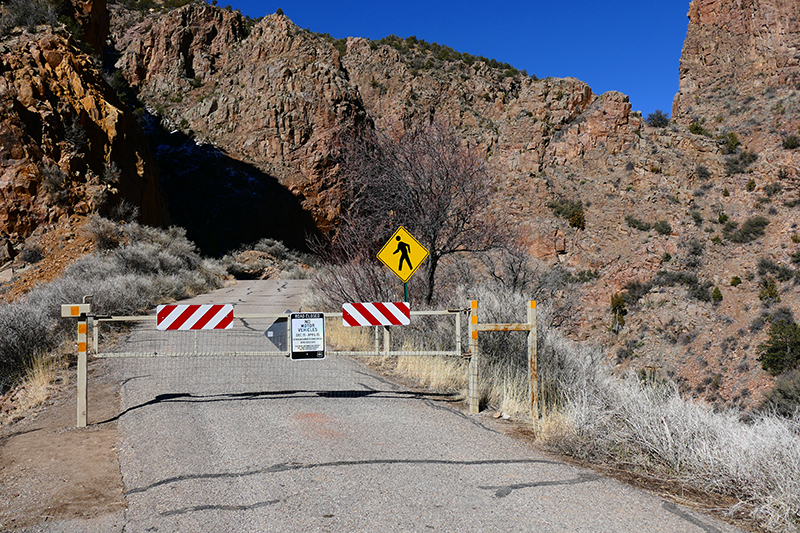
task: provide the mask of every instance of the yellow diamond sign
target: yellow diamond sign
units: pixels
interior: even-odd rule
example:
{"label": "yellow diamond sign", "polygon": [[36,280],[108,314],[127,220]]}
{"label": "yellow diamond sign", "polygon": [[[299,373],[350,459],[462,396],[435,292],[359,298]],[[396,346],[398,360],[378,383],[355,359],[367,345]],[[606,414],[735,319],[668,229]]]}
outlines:
{"label": "yellow diamond sign", "polygon": [[382,262],[405,283],[406,283],[429,254],[428,250],[413,237],[405,228],[401,226],[381,249],[377,254],[377,258]]}

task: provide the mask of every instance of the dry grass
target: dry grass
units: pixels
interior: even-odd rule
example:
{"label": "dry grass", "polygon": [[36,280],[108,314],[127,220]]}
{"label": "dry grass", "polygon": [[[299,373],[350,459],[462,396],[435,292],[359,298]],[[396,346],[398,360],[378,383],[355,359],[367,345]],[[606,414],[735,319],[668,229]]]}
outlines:
{"label": "dry grass", "polygon": [[373,328],[369,327],[354,327],[344,326],[341,320],[326,320],[325,329],[326,343],[338,351],[361,351],[374,350],[375,344],[375,334]]}
{"label": "dry grass", "polygon": [[19,384],[0,399],[0,404],[7,403],[8,407],[0,411],[0,426],[8,425],[49,400],[56,386],[60,375],[65,373],[59,371],[64,368],[64,359],[57,354],[45,353],[39,353],[30,358],[28,365],[19,380]]}
{"label": "dry grass", "polygon": [[467,397],[468,387],[467,370],[469,361],[459,357],[423,356],[404,356],[396,358],[393,373],[402,377],[414,379],[423,387],[442,392],[451,392],[463,397]]}

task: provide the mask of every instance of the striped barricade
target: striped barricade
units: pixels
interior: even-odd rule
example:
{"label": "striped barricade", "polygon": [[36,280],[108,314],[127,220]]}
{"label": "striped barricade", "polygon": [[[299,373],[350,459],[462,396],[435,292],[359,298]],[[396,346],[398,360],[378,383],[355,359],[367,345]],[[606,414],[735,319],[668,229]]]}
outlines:
{"label": "striped barricade", "polygon": [[173,304],[169,305],[161,305],[157,307],[157,330],[208,330],[231,329],[233,321],[233,306],[229,304],[182,305]]}
{"label": "striped barricade", "polygon": [[383,302],[379,303],[348,303],[344,304],[342,309],[344,326],[393,326],[406,325],[410,324],[410,304],[406,302]]}

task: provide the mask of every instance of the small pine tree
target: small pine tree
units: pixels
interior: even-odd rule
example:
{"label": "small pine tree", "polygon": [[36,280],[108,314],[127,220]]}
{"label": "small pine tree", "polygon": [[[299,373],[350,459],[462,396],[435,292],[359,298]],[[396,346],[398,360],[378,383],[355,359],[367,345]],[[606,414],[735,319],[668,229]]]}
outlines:
{"label": "small pine tree", "polygon": [[668,126],[670,122],[669,116],[664,113],[661,109],[657,109],[655,112],[648,114],[646,121],[649,126],[663,128]]}
{"label": "small pine tree", "polygon": [[715,286],[714,290],[712,292],[712,301],[715,305],[723,300],[723,296],[718,286]]}
{"label": "small pine tree", "polygon": [[797,323],[781,319],[773,323],[770,327],[768,340],[757,347],[758,359],[762,364],[762,368],[773,375],[777,375],[787,371],[792,370],[800,365],[800,327]]}

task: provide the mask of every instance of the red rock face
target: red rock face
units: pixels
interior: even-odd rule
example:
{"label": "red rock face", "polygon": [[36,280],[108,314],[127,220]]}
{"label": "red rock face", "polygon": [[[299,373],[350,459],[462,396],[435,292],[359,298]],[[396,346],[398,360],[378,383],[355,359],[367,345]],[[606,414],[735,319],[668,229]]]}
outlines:
{"label": "red rock face", "polygon": [[4,41],[0,58],[0,182],[0,231],[16,240],[22,240],[40,225],[53,223],[65,216],[101,211],[123,198],[141,207],[142,220],[153,225],[168,221],[164,199],[157,184],[157,178],[144,136],[130,112],[125,110],[108,86],[104,83],[89,57],[68,45],[65,38],[54,33],[32,35],[19,33]]}
{"label": "red rock face", "polygon": [[689,25],[680,64],[680,91],[674,102],[673,115],[684,117],[690,114],[696,98],[707,96],[709,92],[727,85],[754,91],[772,86],[796,85],[800,80],[800,17],[797,2],[790,0],[692,0],[688,13]]}
{"label": "red rock face", "polygon": [[[118,67],[148,105],[163,109],[160,119],[172,129],[191,130],[199,143],[211,143],[224,148],[227,154],[253,163],[278,179],[298,197],[315,218],[320,228],[329,228],[338,215],[340,195],[336,186],[330,161],[331,141],[338,128],[364,120],[365,115],[356,91],[341,68],[338,54],[332,46],[293,24],[283,15],[270,15],[248,32],[241,14],[199,4],[192,4],[162,16],[127,19],[125,24],[116,23],[113,33],[116,46],[121,53]],[[130,14],[115,16],[118,21]]]}

